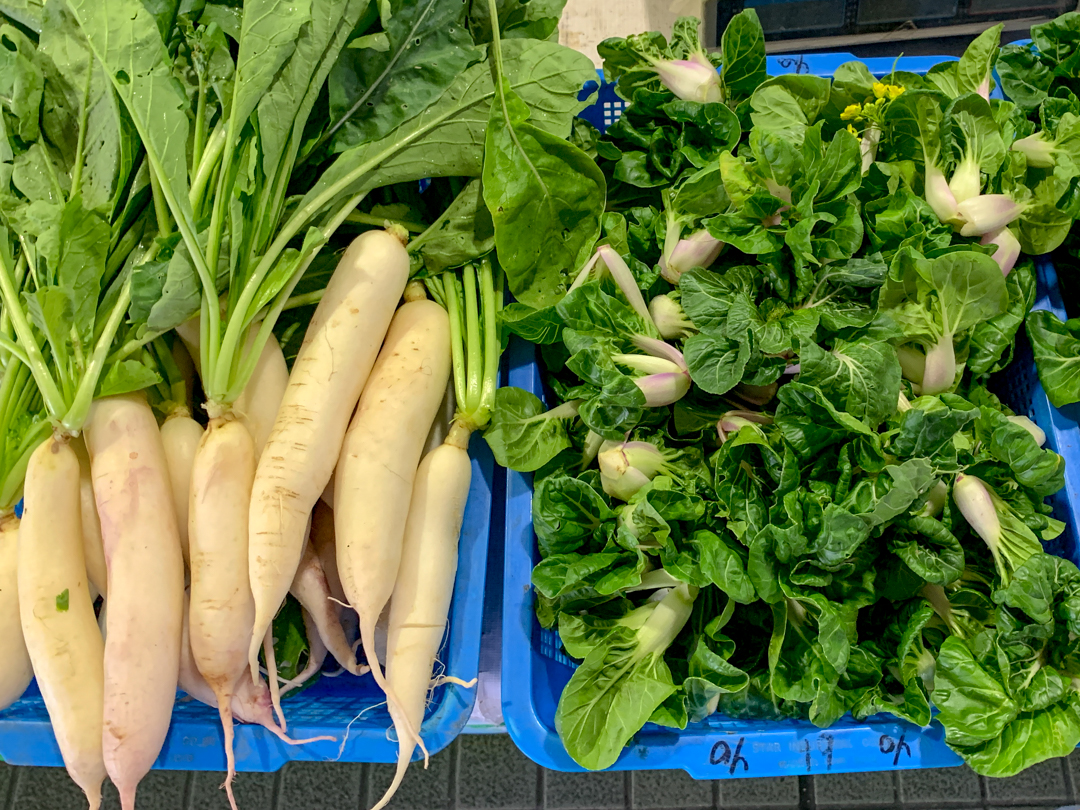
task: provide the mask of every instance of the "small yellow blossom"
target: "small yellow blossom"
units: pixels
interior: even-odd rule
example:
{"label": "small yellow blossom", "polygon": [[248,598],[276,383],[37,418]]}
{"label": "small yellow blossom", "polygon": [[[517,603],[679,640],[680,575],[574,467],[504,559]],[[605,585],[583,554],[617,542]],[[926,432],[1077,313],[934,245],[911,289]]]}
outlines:
{"label": "small yellow blossom", "polygon": [[859,117],[862,109],[859,104],[851,104],[844,109],[840,116],[842,120],[853,120]]}
{"label": "small yellow blossom", "polygon": [[879,100],[893,100],[900,96],[904,91],[905,87],[879,82],[875,82],[872,87],[874,96]]}
{"label": "small yellow blossom", "polygon": [[857,138],[859,137],[859,131],[851,124],[847,124],[847,131]]}

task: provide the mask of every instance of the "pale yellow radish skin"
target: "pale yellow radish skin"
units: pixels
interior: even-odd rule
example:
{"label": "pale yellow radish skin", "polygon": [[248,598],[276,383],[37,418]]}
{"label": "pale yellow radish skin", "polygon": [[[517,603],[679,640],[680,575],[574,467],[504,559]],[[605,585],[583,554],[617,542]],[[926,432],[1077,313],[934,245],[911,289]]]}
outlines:
{"label": "pale yellow radish skin", "polygon": [[312,512],[311,525],[309,540],[319,558],[332,597],[342,603],[347,602],[338,573],[334,529],[334,517],[332,508],[323,501],[318,500]]}
{"label": "pale yellow radish skin", "polygon": [[417,472],[402,547],[402,556],[390,609],[386,661],[386,678],[399,699],[388,707],[398,732],[399,756],[394,780],[386,794],[373,810],[384,807],[398,788],[413,754],[414,744],[402,730],[407,724],[418,730],[422,722],[435,659],[443,639],[456,575],[458,544],[471,478],[471,464],[467,451],[450,441],[467,442],[468,434],[455,426],[448,441],[425,456]]}
{"label": "pale yellow radish skin", "polygon": [[414,479],[428,432],[443,398],[451,366],[449,320],[445,310],[433,301],[421,300],[405,303],[394,316],[383,346],[345,438],[336,472],[335,525],[338,571],[349,604],[358,612],[362,646],[373,676],[386,693],[389,706],[397,701],[383,678],[374,643],[375,627],[392,593],[400,562],[402,541]]}
{"label": "pale yellow radish skin", "polygon": [[359,674],[356,660],[341,624],[341,605],[331,599],[332,594],[319,557],[313,545],[310,541],[305,548],[290,590],[292,594],[301,604],[311,619],[322,643],[344,669],[351,674]]}
{"label": "pale yellow radish skin", "polygon": [[91,810],[100,807],[101,785],[106,775],[103,747],[104,642],[98,630],[89,591],[83,551],[78,458],[67,442],[49,438],[32,455],[25,475],[23,516],[19,529],[18,585],[22,630],[37,679],[68,773],[85,793]]}
{"label": "pale yellow radish skin", "polygon": [[167,735],[179,671],[184,582],[183,562],[170,481],[159,429],[145,397],[134,394],[100,399],[93,404],[85,433],[108,568],[109,600],[106,629],[103,751],[108,773],[119,792],[123,810],[134,808],[137,785],[153,764]]}
{"label": "pale yellow radish skin", "polygon": [[203,427],[191,417],[190,412],[185,406],[172,410],[161,427],[161,438],[169,474],[169,480],[183,557],[186,566],[190,564],[188,515],[189,509],[189,495],[191,487],[191,474],[196,452],[204,433]]}
{"label": "pale yellow radish skin", "polygon": [[79,459],[80,469],[80,500],[84,554],[91,590],[91,597],[107,596],[107,571],[100,525],[94,496],[89,457],[82,437],[71,439],[70,444]]}
{"label": "pale yellow radish skin", "polygon": [[6,708],[23,694],[33,677],[33,671],[21,627],[17,578],[19,521],[11,510],[0,515],[0,710]]}
{"label": "pale yellow radish skin", "polygon": [[343,255],[314,314],[297,357],[274,426],[258,464],[252,496],[249,524],[249,574],[256,607],[256,619],[249,649],[249,664],[254,678],[257,672],[258,651],[265,633],[287,593],[300,560],[309,514],[332,474],[351,415],[370,372],[408,278],[409,258],[398,238],[382,231],[369,231],[356,238]]}
{"label": "pale yellow radish skin", "polygon": [[[350,649],[355,649],[355,641],[358,637],[358,616],[352,608],[347,606],[347,599],[338,574],[333,509],[321,498],[313,508],[309,541],[313,544],[322,566],[330,590],[330,594],[339,609],[338,616],[346,637],[350,642]],[[366,673],[369,668],[362,665],[356,674]]]}
{"label": "pale yellow radish skin", "polygon": [[237,807],[231,785],[235,775],[231,705],[239,680],[246,675],[248,643],[254,618],[254,607],[247,575],[248,507],[255,468],[255,448],[249,431],[240,420],[227,416],[212,419],[198,446],[191,470],[190,499],[188,508],[191,577],[189,619],[190,644],[199,671],[215,693],[224,732],[227,766],[225,785],[231,807]]}
{"label": "pale yellow radish skin", "polygon": [[[289,371],[284,355],[276,338],[271,334],[264,345],[252,375],[241,394],[233,404],[232,411],[247,426],[254,444],[256,461],[261,455],[274,424],[288,383]],[[250,351],[261,323],[255,323],[249,330],[245,351]]]}
{"label": "pale yellow radish skin", "polygon": [[335,479],[333,473],[325,486],[319,500],[332,510],[334,506],[334,500],[333,498],[335,486]]}

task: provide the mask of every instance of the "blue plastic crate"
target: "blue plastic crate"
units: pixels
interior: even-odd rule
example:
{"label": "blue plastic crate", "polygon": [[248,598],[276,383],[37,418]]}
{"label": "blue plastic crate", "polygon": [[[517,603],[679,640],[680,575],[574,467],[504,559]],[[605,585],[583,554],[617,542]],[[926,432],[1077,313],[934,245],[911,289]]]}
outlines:
{"label": "blue plastic crate", "polygon": [[[344,674],[335,678],[324,678],[283,704],[290,737],[299,739],[330,734],[339,741],[289,746],[262,727],[236,723],[235,748],[237,770],[267,772],[279,770],[288,760],[396,763],[398,749],[384,697],[370,675],[359,677]],[[475,435],[471,444],[472,479],[459,546],[459,559],[447,635],[439,659],[445,666],[445,673],[467,681],[477,677],[495,464],[485,442]],[[224,740],[217,711],[179,693],[168,736],[154,768],[196,770],[225,770]],[[16,765],[59,766],[63,763],[42,698],[34,683],[20,700],[0,713],[0,760]],[[435,688],[420,732],[430,753],[444,749],[464,728],[474,707],[475,689],[448,684]],[[348,739],[339,757],[340,742],[348,730]]]}
{"label": "blue plastic crate", "polygon": [[[885,715],[858,722],[847,716],[829,729],[819,729],[808,721],[744,721],[715,715],[682,731],[648,724],[636,735],[610,770],[683,769],[695,778],[705,779],[880,771],[961,765],[961,758],[946,746],[943,727],[936,723],[925,729]],[[564,653],[556,632],[541,628],[535,615],[530,571],[540,559],[531,517],[532,475],[511,472],[507,475],[502,658],[502,696],[504,720],[512,739],[529,758],[547,768],[562,771],[584,771],[565,751],[553,723],[558,700],[575,667]],[[1066,488],[1052,498],[1055,516],[1067,523],[1067,530],[1049,550],[1080,564],[1074,518],[1080,511],[1080,433],[1075,420],[1051,406],[1038,380],[1029,346],[1021,333],[1013,364],[995,380],[999,393],[1014,410],[1030,417],[1047,433],[1047,445],[1067,458]],[[535,347],[515,338],[509,346],[509,384],[545,397]],[[844,53],[811,56],[769,57],[768,73],[803,73],[829,77],[839,65],[854,58]],[[601,85],[598,101],[582,115],[601,130],[615,121],[625,105],[611,85]],[[1038,292],[1035,309],[1062,310],[1054,269],[1045,257],[1037,261]],[[872,72],[882,76],[894,68],[921,73],[943,59],[934,57],[864,60]]]}

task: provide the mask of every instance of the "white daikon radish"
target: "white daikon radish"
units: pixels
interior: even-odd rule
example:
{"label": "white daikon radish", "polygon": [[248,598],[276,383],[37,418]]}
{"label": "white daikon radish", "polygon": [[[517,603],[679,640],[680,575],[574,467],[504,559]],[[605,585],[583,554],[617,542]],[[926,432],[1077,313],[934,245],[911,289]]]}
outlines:
{"label": "white daikon radish", "polygon": [[161,427],[161,438],[169,474],[170,484],[183,556],[186,565],[190,562],[188,515],[191,484],[191,473],[196,451],[204,432],[203,427],[191,417],[190,412],[186,407],[178,407],[171,412]]}
{"label": "white daikon radish", "polygon": [[107,772],[119,791],[123,810],[134,809],[136,788],[155,761],[167,735],[179,671],[184,582],[183,563],[170,479],[158,425],[150,408],[142,394],[101,398],[93,404],[85,434],[108,567],[108,611],[106,628],[103,751]]}
{"label": "white daikon radish", "polygon": [[[428,432],[442,400],[450,371],[450,327],[446,311],[430,300],[413,300],[402,306],[395,315],[344,442],[336,473],[335,524],[338,570],[349,603],[358,613],[362,646],[373,676],[386,693],[390,707],[398,702],[383,676],[374,644],[375,626],[393,591],[401,556],[401,546],[416,472]],[[418,740],[415,728],[409,728],[407,736]]]}
{"label": "white daikon radish", "polygon": [[253,677],[257,677],[258,651],[273,618],[288,591],[300,560],[306,526],[313,506],[333,472],[351,414],[364,387],[408,277],[409,257],[398,238],[384,231],[368,231],[355,239],[342,257],[308,327],[272,431],[260,459],[253,488],[249,526],[249,572],[257,615],[249,648],[249,663]]}
{"label": "white daikon radish", "polygon": [[417,472],[402,547],[402,557],[390,607],[386,660],[386,678],[398,700],[388,706],[398,732],[399,752],[395,777],[386,794],[373,810],[384,807],[398,789],[414,752],[414,744],[402,730],[409,728],[419,729],[422,722],[436,657],[444,635],[456,576],[458,542],[471,480],[471,463],[466,449],[469,433],[455,425],[445,443],[426,455]]}
{"label": "white daikon radish", "polygon": [[82,436],[69,441],[79,460],[80,468],[80,500],[84,554],[91,590],[91,596],[107,596],[107,572],[100,523],[94,496],[89,457]]}
{"label": "white daikon radish", "polygon": [[18,557],[18,587],[22,630],[37,679],[67,771],[85,794],[92,810],[100,807],[102,783],[106,775],[103,748],[104,643],[98,629],[90,596],[83,550],[79,460],[67,442],[50,437],[35,450],[28,465],[24,489],[24,510],[19,532]]}
{"label": "white daikon radish", "polygon": [[17,579],[19,521],[12,510],[0,515],[0,711],[20,698],[34,676],[21,625]]}
{"label": "white daikon radish", "polygon": [[237,810],[232,785],[235,774],[231,704],[241,678],[250,681],[246,676],[248,643],[254,618],[254,607],[247,575],[248,508],[255,467],[255,453],[252,439],[244,423],[230,417],[212,419],[200,442],[192,465],[189,510],[190,569],[191,573],[189,629],[190,644],[197,667],[215,694],[224,733],[228,775],[224,784],[231,806]]}

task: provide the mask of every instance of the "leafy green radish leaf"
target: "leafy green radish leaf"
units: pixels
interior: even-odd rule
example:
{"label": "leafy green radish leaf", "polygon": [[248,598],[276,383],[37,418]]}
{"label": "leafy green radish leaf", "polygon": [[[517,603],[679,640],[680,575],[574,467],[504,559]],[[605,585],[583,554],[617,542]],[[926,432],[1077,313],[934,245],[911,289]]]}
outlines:
{"label": "leafy green radish leaf", "polygon": [[280,70],[296,49],[299,32],[302,26],[311,21],[312,0],[247,0],[244,5],[230,118],[234,115],[237,133],[270,88]]}
{"label": "leafy green radish leaf", "polygon": [[0,27],[0,34],[3,38],[4,47],[0,53],[0,95],[4,100],[4,105],[16,119],[15,133],[26,143],[36,141],[39,135],[40,108],[44,89],[44,78],[41,67],[37,64],[35,49],[30,40],[14,26],[4,25]]}
{"label": "leafy green radish leaf", "polygon": [[108,4],[96,0],[72,0],[69,5],[98,61],[102,64],[131,118],[146,149],[149,160],[160,178],[171,208],[190,219],[191,211],[188,195],[187,145],[188,131],[187,100],[171,72],[171,59],[163,42],[155,20],[140,0],[112,0]]}
{"label": "leafy green radish leaf", "polygon": [[483,200],[480,180],[475,179],[468,182],[455,199],[426,231],[410,242],[408,249],[414,260],[422,264],[424,269],[431,274],[458,267],[489,253],[495,247],[494,225]]}
{"label": "leafy green radish leaf", "polygon": [[420,2],[396,3],[386,29],[387,48],[383,51],[355,41],[345,48],[330,74],[328,83],[331,121],[327,134],[332,138],[332,151],[336,152],[384,137],[397,126],[421,113],[443,93],[466,67],[482,55],[473,45],[464,19],[470,5],[457,0],[418,0]]}
{"label": "leafy green radish leaf", "polygon": [[105,273],[110,234],[109,225],[102,217],[85,209],[77,195],[66,204],[59,223],[39,238],[37,247],[45,257],[56,283],[71,296],[72,309],[69,329],[73,329],[88,346],[94,335],[95,316],[101,284]]}
{"label": "leafy green radish leaf", "polygon": [[284,200],[286,182],[300,151],[309,117],[352,31],[375,13],[375,4],[367,0],[311,0],[310,22],[300,28],[293,51],[270,87],[258,103],[256,114],[259,126],[260,157],[266,179],[262,189],[263,209],[267,219],[257,225],[261,228],[259,248],[269,239]]}
{"label": "leafy green radish leaf", "polygon": [[45,4],[43,0],[3,0],[0,4],[0,13],[21,24],[33,31],[40,34],[43,29],[43,16]]}
{"label": "leafy green radish leaf", "polygon": [[24,291],[23,299],[31,321],[45,336],[52,351],[54,363],[59,368],[65,370],[69,369],[69,333],[65,332],[65,326],[72,321],[73,299],[67,290],[57,286],[50,286],[31,291]]}
{"label": "leafy green radish leaf", "polygon": [[135,360],[124,360],[110,366],[108,370],[100,382],[97,393],[97,397],[115,396],[141,390],[157,384],[162,380],[161,376],[154,370]]}
{"label": "leafy green radish leaf", "polygon": [[[305,668],[310,658],[310,644],[308,640],[308,630],[303,611],[298,601],[289,595],[273,621],[272,632],[275,660],[279,677],[291,680],[295,679]],[[318,680],[320,675],[316,673],[298,689],[289,689],[288,696],[293,697]]]}
{"label": "leafy green radish leaf", "polygon": [[[501,36],[505,39],[522,38],[545,40],[552,38],[567,0],[497,0],[497,12]],[[489,6],[487,2],[474,2],[470,10],[468,24],[474,40],[478,45],[492,41],[492,30]]]}
{"label": "leafy green radish leaf", "polygon": [[[380,140],[343,151],[301,200],[301,206],[345,200],[361,190],[437,176],[478,177],[482,174],[485,137],[495,91],[490,64],[483,62],[468,67],[433,105]],[[503,42],[504,70],[510,86],[532,110],[531,124],[555,135],[568,134],[573,116],[587,104],[578,97],[584,84],[596,77],[589,58],[553,43],[514,39]]]}
{"label": "leafy green radish leaf", "polygon": [[65,154],[65,160],[74,161],[77,144],[78,130],[88,70],[92,71],[87,108],[87,133],[84,146],[84,164],[79,191],[85,207],[92,211],[104,211],[109,217],[122,205],[126,184],[136,168],[135,162],[142,149],[138,136],[121,106],[116,103],[115,93],[108,75],[96,59],[75,17],[65,3],[51,2],[45,6],[39,49],[53,64],[56,73],[50,72],[45,87],[50,113],[41,117],[46,136]]}
{"label": "leafy green radish leaf", "polygon": [[599,235],[607,184],[597,164],[574,145],[528,122],[529,108],[513,91],[507,79],[500,77],[501,86],[492,105],[486,141],[483,178],[483,197],[494,222],[497,251],[511,291],[522,302],[535,308],[555,303],[566,292],[573,273],[587,260]]}

